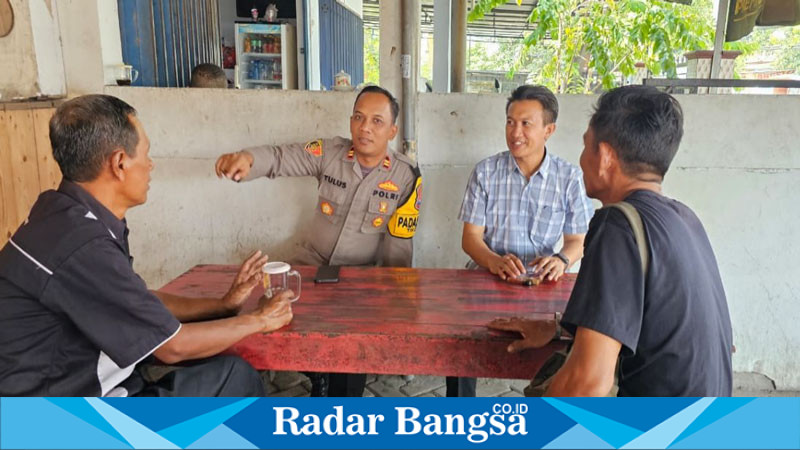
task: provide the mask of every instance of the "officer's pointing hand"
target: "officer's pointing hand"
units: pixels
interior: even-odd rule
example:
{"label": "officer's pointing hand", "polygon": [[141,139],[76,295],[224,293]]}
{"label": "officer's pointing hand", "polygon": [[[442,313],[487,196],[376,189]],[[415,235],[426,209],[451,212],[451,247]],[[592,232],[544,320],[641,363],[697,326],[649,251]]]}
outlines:
{"label": "officer's pointing hand", "polygon": [[238,182],[245,178],[253,164],[254,158],[251,153],[244,151],[239,152],[224,154],[217,159],[215,166],[215,171],[217,176],[221,178],[224,177]]}

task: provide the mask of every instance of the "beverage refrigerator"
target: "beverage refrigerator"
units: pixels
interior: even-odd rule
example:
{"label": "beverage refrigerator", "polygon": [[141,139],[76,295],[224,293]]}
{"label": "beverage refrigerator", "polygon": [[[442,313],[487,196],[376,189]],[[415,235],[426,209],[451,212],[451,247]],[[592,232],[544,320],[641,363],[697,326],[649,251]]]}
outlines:
{"label": "beverage refrigerator", "polygon": [[295,27],[290,24],[246,23],[236,23],[235,28],[235,42],[236,48],[235,87],[239,89],[297,89],[297,56]]}

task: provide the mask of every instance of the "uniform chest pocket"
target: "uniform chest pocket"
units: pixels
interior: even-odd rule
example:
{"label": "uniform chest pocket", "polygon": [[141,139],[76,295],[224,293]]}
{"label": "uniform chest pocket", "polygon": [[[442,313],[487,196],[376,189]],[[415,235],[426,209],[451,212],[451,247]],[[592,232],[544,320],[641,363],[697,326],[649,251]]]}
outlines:
{"label": "uniform chest pocket", "polygon": [[386,231],[388,222],[395,211],[397,206],[397,199],[374,197],[369,200],[367,211],[360,230],[364,233],[381,233]]}
{"label": "uniform chest pocket", "polygon": [[345,204],[347,195],[345,189],[325,183],[320,186],[317,209],[317,213],[323,216],[332,223],[338,223],[342,218],[345,212],[343,205]]}
{"label": "uniform chest pocket", "polygon": [[531,237],[534,242],[541,241],[549,242],[554,240],[556,241],[561,237],[561,233],[564,228],[566,213],[566,209],[560,205],[544,205],[539,208],[535,222],[535,226],[531,228]]}

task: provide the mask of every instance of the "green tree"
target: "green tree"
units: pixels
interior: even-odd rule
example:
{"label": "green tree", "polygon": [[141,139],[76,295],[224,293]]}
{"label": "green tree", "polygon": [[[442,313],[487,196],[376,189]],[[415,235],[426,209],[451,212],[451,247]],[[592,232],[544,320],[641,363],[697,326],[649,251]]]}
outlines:
{"label": "green tree", "polygon": [[379,62],[379,32],[377,29],[369,28],[364,28],[364,51],[363,55],[364,65],[364,83],[368,83],[379,84],[380,77]]}
{"label": "green tree", "polygon": [[[535,27],[520,44],[519,57],[514,69],[531,71],[538,82],[558,92],[587,93],[603,88],[609,89],[619,84],[622,78],[633,75],[636,63],[641,62],[655,75],[676,76],[676,58],[684,52],[711,47],[713,31],[710,0],[695,0],[695,5],[690,6],[653,0],[540,0],[528,18]],[[468,19],[476,20],[499,5],[505,4],[508,0],[478,0]],[[537,67],[533,65],[542,61],[534,55],[552,56]],[[519,61],[524,55],[530,61]]]}
{"label": "green tree", "polygon": [[793,69],[796,74],[800,74],[800,26],[796,26],[784,32],[782,41],[779,48],[780,48],[776,61],[776,66],[781,69]]}
{"label": "green tree", "polygon": [[773,61],[773,68],[777,70],[793,70],[800,74],[800,26],[793,27],[756,27],[752,33],[741,40],[743,56],[747,57],[752,56]]}

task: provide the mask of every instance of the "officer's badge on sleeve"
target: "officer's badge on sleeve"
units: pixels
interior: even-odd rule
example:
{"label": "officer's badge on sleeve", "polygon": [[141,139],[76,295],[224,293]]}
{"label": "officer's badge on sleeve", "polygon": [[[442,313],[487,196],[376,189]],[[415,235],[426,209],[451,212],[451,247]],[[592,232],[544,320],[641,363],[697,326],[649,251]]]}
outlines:
{"label": "officer's badge on sleeve", "polygon": [[416,231],[419,215],[421,191],[421,176],[417,176],[415,184],[415,188],[411,193],[402,206],[396,209],[389,222],[388,227],[389,234],[395,237],[408,239],[413,237]]}
{"label": "officer's badge on sleeve", "polygon": [[318,139],[319,140],[312,141],[307,143],[304,148],[306,152],[316,157],[320,157],[323,155],[322,140]]}

